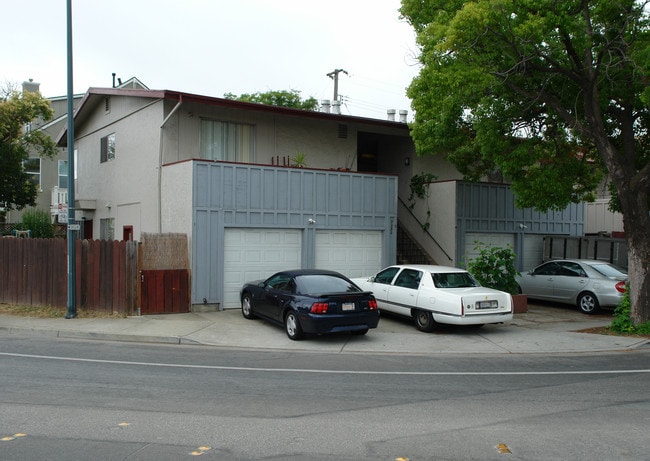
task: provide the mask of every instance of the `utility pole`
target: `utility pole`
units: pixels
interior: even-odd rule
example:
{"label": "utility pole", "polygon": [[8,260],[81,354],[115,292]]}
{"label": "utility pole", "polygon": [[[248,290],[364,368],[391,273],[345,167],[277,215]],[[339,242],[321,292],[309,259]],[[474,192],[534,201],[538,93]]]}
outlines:
{"label": "utility pole", "polygon": [[67,140],[68,162],[68,208],[67,231],[67,244],[68,252],[67,259],[68,273],[67,271],[68,281],[67,312],[64,318],[69,319],[77,318],[76,303],[76,273],[75,234],[73,230],[73,225],[75,225],[74,152],[74,123],[73,100],[73,63],[72,59],[73,55],[72,48],[72,0],[67,0],[66,6],[67,18]]}
{"label": "utility pole", "polygon": [[348,72],[342,69],[335,69],[335,70],[327,74],[326,75],[334,80],[334,94],[333,101],[337,101],[339,100],[338,91],[338,76],[341,71],[347,75],[348,75]]}

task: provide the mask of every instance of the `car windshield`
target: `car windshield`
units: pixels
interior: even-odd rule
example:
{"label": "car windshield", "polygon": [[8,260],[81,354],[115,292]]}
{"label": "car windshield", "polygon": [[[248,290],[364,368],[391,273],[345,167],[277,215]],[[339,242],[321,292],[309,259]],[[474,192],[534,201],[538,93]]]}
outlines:
{"label": "car windshield", "polygon": [[606,277],[627,277],[627,272],[620,268],[608,263],[598,263],[594,264],[589,264],[592,268]]}
{"label": "car windshield", "polygon": [[455,273],[431,273],[434,283],[437,288],[456,288],[477,287],[481,285],[474,279],[470,273],[464,272],[459,272]]}
{"label": "car windshield", "polygon": [[312,274],[308,275],[303,275],[296,277],[299,292],[303,294],[314,293],[334,293],[359,292],[360,290],[356,285],[342,278],[324,274]]}

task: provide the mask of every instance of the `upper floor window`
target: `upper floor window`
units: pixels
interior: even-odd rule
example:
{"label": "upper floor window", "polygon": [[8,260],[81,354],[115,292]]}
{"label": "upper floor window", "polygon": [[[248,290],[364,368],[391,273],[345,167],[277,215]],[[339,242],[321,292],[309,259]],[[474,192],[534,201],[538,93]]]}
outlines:
{"label": "upper floor window", "polygon": [[102,163],[107,161],[114,160],[115,156],[115,133],[112,133],[107,136],[101,138],[100,143],[100,148],[101,156],[100,160]]}
{"label": "upper floor window", "polygon": [[68,160],[58,160],[58,187],[62,189],[68,189]]}
{"label": "upper floor window", "polygon": [[254,125],[236,123],[205,120],[201,120],[201,141],[200,146],[202,159],[232,161],[249,163],[254,160]]}
{"label": "upper floor window", "polygon": [[23,167],[26,174],[30,176],[30,180],[35,184],[40,187],[41,181],[41,159],[37,157],[35,158],[30,158],[23,162]]}

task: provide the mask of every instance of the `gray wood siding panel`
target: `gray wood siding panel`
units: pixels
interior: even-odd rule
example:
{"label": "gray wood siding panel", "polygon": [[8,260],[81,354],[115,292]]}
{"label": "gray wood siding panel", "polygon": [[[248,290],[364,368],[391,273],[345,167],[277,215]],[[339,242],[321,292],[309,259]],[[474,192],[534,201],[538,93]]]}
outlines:
{"label": "gray wood siding panel", "polygon": [[493,233],[506,233],[515,234],[515,246],[521,250],[524,235],[538,234],[543,235],[565,235],[578,236],[583,235],[584,231],[585,208],[583,203],[568,205],[564,210],[543,212],[530,208],[521,209],[516,207],[514,195],[508,185],[500,184],[459,182],[457,184],[457,236],[456,257],[458,261],[462,261],[465,244],[465,234],[474,232]]}
{"label": "gray wood siding panel", "polygon": [[468,232],[519,232],[519,224],[524,223],[527,227],[528,232],[577,235],[582,235],[584,226],[584,204],[570,204],[566,209],[559,211],[540,212],[531,208],[521,209],[516,207],[514,196],[509,187],[501,184],[471,183],[458,182],[458,201],[457,218]]}
{"label": "gray wood siding panel", "polygon": [[[223,277],[218,277],[223,271],[223,240],[226,228],[282,228],[303,230],[303,267],[313,267],[315,255],[313,233],[314,229],[378,230],[383,233],[384,265],[392,264],[395,258],[397,210],[397,177],[345,172],[214,162],[194,161],[193,190],[193,249],[195,257],[193,261],[192,304],[202,303],[205,297],[209,304],[221,302],[220,296],[223,291]],[[316,220],[316,224],[308,224],[310,219]]]}

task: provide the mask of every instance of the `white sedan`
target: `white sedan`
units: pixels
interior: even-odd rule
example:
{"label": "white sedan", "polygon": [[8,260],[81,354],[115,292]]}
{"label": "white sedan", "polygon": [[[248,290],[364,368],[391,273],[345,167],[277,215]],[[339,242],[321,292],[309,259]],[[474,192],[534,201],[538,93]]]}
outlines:
{"label": "white sedan", "polygon": [[413,318],[417,330],[428,332],[432,331],[437,323],[478,326],[489,323],[500,323],[512,320],[513,316],[512,298],[509,293],[481,286],[469,272],[459,268],[431,265],[394,265],[384,269],[373,277],[351,279],[364,291],[372,291],[376,299],[380,310],[406,317]]}

